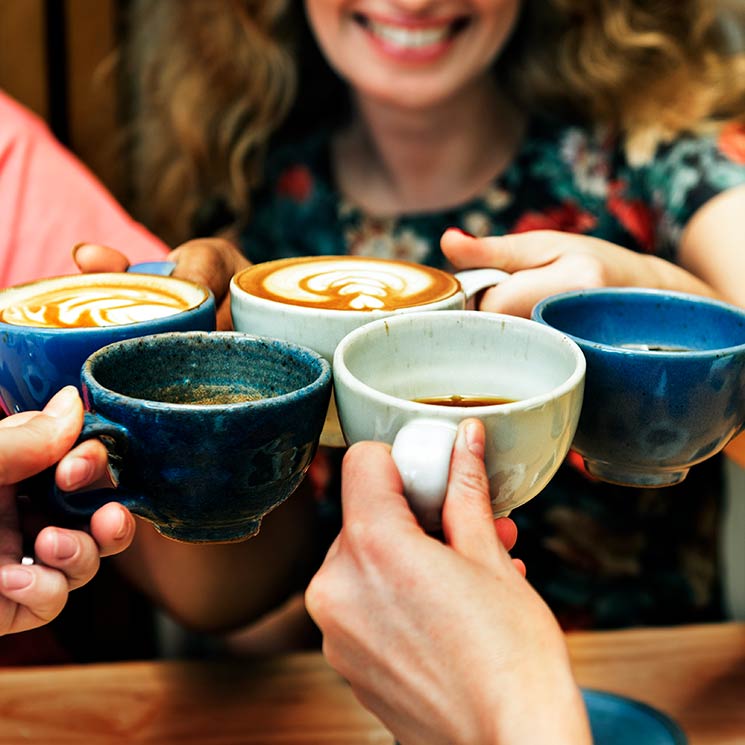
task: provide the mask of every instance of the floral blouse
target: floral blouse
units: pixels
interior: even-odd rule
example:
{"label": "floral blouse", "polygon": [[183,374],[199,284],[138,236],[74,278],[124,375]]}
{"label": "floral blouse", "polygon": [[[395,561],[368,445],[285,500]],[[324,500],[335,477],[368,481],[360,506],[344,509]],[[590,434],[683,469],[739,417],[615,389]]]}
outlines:
{"label": "floral blouse", "polygon": [[[675,261],[680,235],[689,218],[709,199],[728,188],[745,183],[745,129],[731,125],[714,137],[684,136],[661,147],[646,163],[630,164],[616,141],[580,127],[541,119],[533,122],[513,163],[476,198],[450,210],[380,218],[371,217],[343,199],[335,189],[331,168],[328,135],[322,134],[276,149],[269,160],[266,186],[256,195],[254,215],[242,238],[242,248],[253,263],[296,255],[345,254],[398,258],[450,269],[439,248],[439,237],[451,225],[480,237],[547,228],[595,236],[625,247]],[[716,620],[722,614],[718,565],[718,528],[722,488],[721,461],[717,457],[693,469],[682,485],[660,489],[635,489],[604,484],[587,475],[578,456],[572,453],[544,492],[511,514],[520,529],[514,554],[525,560],[529,579],[552,608],[565,628],[603,628]],[[340,452],[323,451],[312,473],[322,513],[331,518],[330,534],[338,528],[338,479],[318,475],[336,473]]]}

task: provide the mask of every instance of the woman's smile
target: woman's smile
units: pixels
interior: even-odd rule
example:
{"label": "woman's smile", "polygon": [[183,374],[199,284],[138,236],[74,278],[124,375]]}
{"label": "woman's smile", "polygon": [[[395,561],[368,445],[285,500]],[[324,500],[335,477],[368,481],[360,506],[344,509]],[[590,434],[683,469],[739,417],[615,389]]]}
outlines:
{"label": "woman's smile", "polygon": [[454,38],[469,25],[470,20],[468,16],[460,16],[441,19],[399,18],[395,19],[356,12],[352,14],[353,20],[365,31],[374,45],[383,53],[413,61],[417,59],[427,60],[446,52]]}
{"label": "woman's smile", "polygon": [[360,98],[380,101],[408,110],[429,108],[451,99],[489,71],[513,29],[522,0],[304,0],[309,21],[321,49],[329,62]]}

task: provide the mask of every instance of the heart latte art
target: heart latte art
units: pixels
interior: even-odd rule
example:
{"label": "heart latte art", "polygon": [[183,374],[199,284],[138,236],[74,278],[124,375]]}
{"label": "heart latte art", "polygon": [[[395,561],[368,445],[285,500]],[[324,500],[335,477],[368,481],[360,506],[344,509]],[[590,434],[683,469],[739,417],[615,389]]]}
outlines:
{"label": "heart latte art", "polygon": [[124,275],[116,281],[98,281],[95,275],[82,275],[78,277],[56,278],[14,288],[5,306],[0,309],[0,320],[7,324],[47,328],[72,328],[101,327],[131,324],[176,314],[200,303],[207,294],[198,287],[181,288],[181,281],[168,278],[164,283],[161,278],[152,281],[136,275]]}
{"label": "heart latte art", "polygon": [[451,296],[460,290],[460,283],[451,275],[439,270],[411,263],[370,258],[333,256],[278,260],[257,265],[239,275],[238,284],[245,291],[256,296],[283,303],[335,310],[370,311],[387,310],[436,302]]}

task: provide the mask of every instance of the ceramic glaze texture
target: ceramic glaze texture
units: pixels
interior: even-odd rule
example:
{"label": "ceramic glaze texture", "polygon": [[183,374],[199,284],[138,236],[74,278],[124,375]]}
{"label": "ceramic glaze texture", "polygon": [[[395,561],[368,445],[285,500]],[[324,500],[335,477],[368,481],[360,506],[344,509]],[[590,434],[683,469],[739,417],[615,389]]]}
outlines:
{"label": "ceramic glaze texture", "polygon": [[299,485],[315,453],[330,394],[331,377],[329,364],[313,351],[281,341],[230,332],[208,333],[160,334],[111,345],[91,356],[82,373],[85,404],[96,416],[88,419],[83,435],[110,437],[120,480],[117,489],[94,498],[89,494],[57,495],[60,508],[67,514],[89,515],[101,503],[113,497],[153,523],[161,533],[177,540],[195,542],[240,540],[257,533],[262,516],[286,499]]}
{"label": "ceramic glaze texture", "polygon": [[592,475],[617,483],[636,485],[664,485],[682,480],[691,466],[718,452],[742,427],[745,420],[745,310],[697,296],[649,290],[610,288],[566,293],[541,301],[534,310],[535,319],[567,333],[578,343],[588,361],[585,399],[573,446],[583,456]]}
{"label": "ceramic glaze texture", "polygon": [[[456,423],[472,415],[482,420],[486,429],[486,463],[495,515],[506,513],[538,494],[554,474],[566,454],[574,433],[582,400],[584,360],[576,345],[561,334],[543,334],[539,325],[525,319],[464,311],[418,313],[377,321],[353,332],[340,343],[333,363],[337,403],[345,439],[349,443],[370,439],[393,443],[404,426],[416,420],[435,420]],[[511,403],[463,408],[419,403],[412,399],[453,394],[481,396],[490,395],[512,399]]]}
{"label": "ceramic glaze texture", "polygon": [[[462,272],[454,276],[440,270],[411,263],[389,260],[343,256],[339,257],[307,257],[266,262],[240,272],[230,281],[231,309],[234,327],[240,331],[279,338],[312,347],[331,363],[336,345],[347,333],[364,324],[382,317],[403,313],[437,310],[457,310],[465,308],[467,300],[477,291],[500,281],[506,274],[498,270],[480,270]],[[323,268],[314,285],[309,288],[306,275],[294,271],[301,267]],[[280,276],[274,284],[269,281],[275,268]],[[291,297],[293,283],[298,286],[296,297]],[[341,269],[345,266],[351,267],[345,272]]]}
{"label": "ceramic glaze texture", "polygon": [[145,284],[153,284],[167,288],[169,295],[183,297],[186,308],[166,316],[147,318],[138,322],[103,326],[56,328],[22,325],[0,322],[0,403],[7,414],[42,408],[59,389],[66,385],[80,386],[80,370],[86,358],[96,350],[112,342],[144,335],[172,331],[204,330],[209,331],[215,329],[215,305],[213,296],[204,288],[187,281],[166,277],[147,277],[124,274],[91,274],[43,281],[0,291],[0,309],[14,305],[19,300],[28,297],[35,287],[60,286],[69,282],[71,287],[76,283],[85,288],[100,286],[112,281],[128,287]]}

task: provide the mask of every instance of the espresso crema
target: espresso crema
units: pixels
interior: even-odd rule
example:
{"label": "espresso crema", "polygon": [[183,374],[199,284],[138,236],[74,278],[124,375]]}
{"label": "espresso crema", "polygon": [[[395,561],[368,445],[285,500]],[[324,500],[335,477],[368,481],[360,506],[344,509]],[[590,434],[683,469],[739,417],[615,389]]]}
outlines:
{"label": "espresso crema", "polygon": [[6,324],[47,328],[70,328],[101,327],[130,324],[170,316],[196,306],[206,298],[206,293],[196,286],[177,280],[161,278],[151,281],[140,275],[122,275],[117,281],[102,280],[94,275],[80,275],[80,277],[55,278],[28,284],[6,291],[0,314],[0,320]]}
{"label": "espresso crema", "polygon": [[262,263],[243,271],[236,279],[238,286],[249,294],[281,303],[335,310],[352,310],[357,311],[390,310],[436,302],[452,296],[462,288],[457,279],[444,271],[408,262],[351,256],[331,256],[284,259]]}

